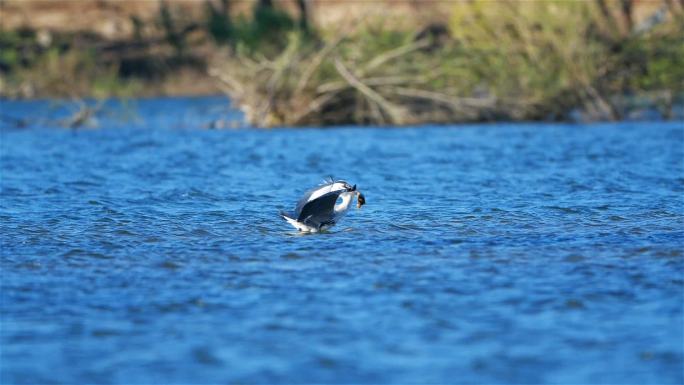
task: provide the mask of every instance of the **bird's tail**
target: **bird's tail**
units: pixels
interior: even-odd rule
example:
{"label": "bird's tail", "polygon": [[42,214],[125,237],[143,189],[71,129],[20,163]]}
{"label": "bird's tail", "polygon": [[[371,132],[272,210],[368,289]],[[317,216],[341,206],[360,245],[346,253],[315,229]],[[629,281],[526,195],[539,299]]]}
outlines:
{"label": "bird's tail", "polygon": [[291,215],[283,211],[280,211],[279,214],[284,220],[294,227],[300,231],[304,230],[306,227],[295,219],[290,216]]}

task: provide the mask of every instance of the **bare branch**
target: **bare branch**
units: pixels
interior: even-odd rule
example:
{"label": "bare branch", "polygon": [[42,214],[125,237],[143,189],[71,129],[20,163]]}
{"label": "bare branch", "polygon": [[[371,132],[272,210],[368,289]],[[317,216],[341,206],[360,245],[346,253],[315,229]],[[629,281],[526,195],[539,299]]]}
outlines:
{"label": "bare branch", "polygon": [[392,123],[397,124],[401,124],[405,122],[405,110],[402,108],[394,105],[360,81],[344,66],[339,58],[335,58],[335,67],[339,74],[354,88],[366,97],[370,101],[376,103],[386,112]]}
{"label": "bare branch", "polygon": [[331,41],[327,43],[323,49],[313,58],[301,76],[294,93],[297,94],[305,88],[314,72],[318,68],[325,58],[329,56],[338,45],[348,36],[357,29],[360,24],[360,19],[357,19],[344,26],[336,33],[336,37]]}
{"label": "bare branch", "polygon": [[426,47],[430,45],[429,39],[422,39],[412,43],[389,50],[377,56],[368,62],[359,72],[362,76],[372,70],[389,61],[405,55],[412,52]]}

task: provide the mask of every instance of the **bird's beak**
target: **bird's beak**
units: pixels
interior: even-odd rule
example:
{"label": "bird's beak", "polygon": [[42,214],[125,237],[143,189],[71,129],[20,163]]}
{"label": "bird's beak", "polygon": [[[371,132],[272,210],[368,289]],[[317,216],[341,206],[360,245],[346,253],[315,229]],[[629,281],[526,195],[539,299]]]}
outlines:
{"label": "bird's beak", "polygon": [[357,208],[360,208],[366,203],[365,196],[359,192],[357,198]]}

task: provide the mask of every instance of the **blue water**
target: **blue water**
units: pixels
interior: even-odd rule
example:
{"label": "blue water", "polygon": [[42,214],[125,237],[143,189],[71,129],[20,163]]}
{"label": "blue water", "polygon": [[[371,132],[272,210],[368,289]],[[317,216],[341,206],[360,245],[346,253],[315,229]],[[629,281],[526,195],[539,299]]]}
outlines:
{"label": "blue water", "polygon": [[[31,120],[25,129],[2,123],[0,197],[1,284],[0,379],[2,383],[533,383],[684,383],[684,124],[647,122],[585,125],[519,124],[371,129],[206,130],[210,120],[240,118],[222,99],[143,99],[128,107],[110,106],[98,118],[98,129],[66,130],[54,123],[66,111],[47,102],[2,102],[2,113]],[[366,207],[352,210],[338,226],[323,234],[299,235],[276,215],[279,209],[291,209],[301,193],[330,174],[357,184],[368,200]]]}

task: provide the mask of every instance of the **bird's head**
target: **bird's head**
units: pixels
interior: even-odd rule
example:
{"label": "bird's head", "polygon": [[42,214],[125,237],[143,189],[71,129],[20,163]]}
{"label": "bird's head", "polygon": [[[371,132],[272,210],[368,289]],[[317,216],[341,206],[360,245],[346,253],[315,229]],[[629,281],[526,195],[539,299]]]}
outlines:
{"label": "bird's head", "polygon": [[344,190],[345,192],[357,197],[357,208],[361,208],[366,202],[365,200],[365,196],[357,190],[357,185],[352,185],[345,181],[341,180],[333,183],[333,190]]}
{"label": "bird's head", "polygon": [[334,191],[338,190],[342,190],[345,192],[352,192],[356,191],[356,185],[352,185],[347,182],[342,180],[338,180],[332,184],[331,190]]}
{"label": "bird's head", "polygon": [[332,191],[339,191],[341,190],[345,192],[351,192],[355,191],[356,187],[355,185],[353,186],[347,182],[343,180],[339,180],[335,181],[330,180],[327,185],[329,186],[331,192]]}

